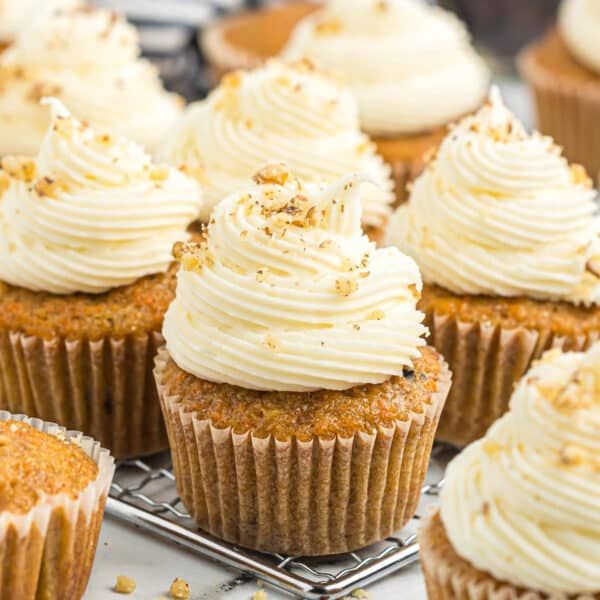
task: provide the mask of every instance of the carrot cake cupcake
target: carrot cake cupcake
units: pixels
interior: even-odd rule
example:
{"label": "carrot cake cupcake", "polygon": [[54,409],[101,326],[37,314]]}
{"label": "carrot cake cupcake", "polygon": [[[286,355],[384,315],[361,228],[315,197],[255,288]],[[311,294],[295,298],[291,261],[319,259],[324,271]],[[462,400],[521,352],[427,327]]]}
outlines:
{"label": "carrot cake cupcake", "polygon": [[78,600],[83,597],[91,570],[103,516],[105,502],[114,470],[114,460],[107,451],[101,448],[99,443],[76,432],[68,432],[56,425],[0,410],[0,571],[1,575],[0,600]]}
{"label": "carrot cake cupcake", "polygon": [[591,182],[581,166],[570,166],[550,137],[529,134],[505,106],[495,89],[489,102],[474,116],[466,118],[444,139],[437,156],[415,182],[409,203],[399,208],[391,221],[387,240],[417,260],[425,282],[420,308],[426,313],[432,344],[445,356],[455,377],[439,430],[439,438],[461,445],[481,437],[490,425],[506,411],[514,383],[525,373],[534,358],[553,345],[568,349],[583,349],[600,336],[600,227]]}
{"label": "carrot cake cupcake", "polygon": [[181,263],[175,299],[166,314],[163,332],[167,347],[157,356],[155,375],[165,418],[181,497],[201,528],[229,541],[258,550],[310,555],[332,554],[358,548],[383,538],[404,525],[416,509],[436,427],[449,385],[449,372],[437,353],[424,345],[423,315],[415,308],[422,282],[415,263],[394,248],[378,249],[361,231],[360,177],[347,176],[327,187],[301,183],[284,166],[271,164],[255,175],[255,184],[232,194],[216,206],[201,244],[176,248]]}
{"label": "carrot cake cupcake", "polygon": [[197,218],[203,200],[197,183],[187,175],[163,165],[154,165],[140,146],[123,138],[99,133],[73,118],[57,101],[53,100],[51,125],[36,158],[4,157],[0,180],[0,407],[53,421],[94,436],[121,457],[160,450],[167,445],[151,373],[154,350],[163,342],[160,333],[163,315],[174,294],[175,281],[170,248],[178,240],[187,239],[186,227]]}
{"label": "carrot cake cupcake", "polygon": [[12,47],[0,57],[0,156],[11,154],[35,155],[49,125],[48,111],[38,103],[43,96],[55,96],[65,103],[77,118],[112,134],[124,135],[152,150],[173,123],[183,106],[181,99],[163,89],[154,65],[139,57],[140,52],[137,31],[122,18],[107,10],[84,5],[69,9],[57,9],[42,18],[32,20],[29,26],[20,31]]}
{"label": "carrot cake cupcake", "polygon": [[521,73],[533,89],[537,109],[538,125],[543,133],[553,136],[563,146],[568,159],[581,163],[596,179],[600,174],[600,36],[600,4],[595,0],[564,0],[559,11],[558,26],[523,52],[520,58]]}
{"label": "carrot cake cupcake", "polygon": [[440,600],[464,600],[577,598],[591,600],[600,597],[600,345],[596,344],[585,353],[552,351],[547,353],[518,385],[512,398],[510,411],[492,427],[484,438],[465,449],[449,466],[441,496],[441,509],[426,520],[419,534],[421,558],[429,598]]}
{"label": "carrot cake cupcake", "polygon": [[272,59],[266,66],[252,71],[240,71],[228,75],[206,100],[190,105],[166,141],[161,157],[175,165],[185,163],[202,182],[206,203],[201,218],[206,222],[214,205],[231,191],[243,188],[257,169],[273,158],[284,161],[306,182],[332,182],[347,173],[356,171],[366,174],[370,180],[362,189],[363,223],[374,236],[382,235],[394,198],[390,169],[376,153],[374,146],[367,136],[360,131],[356,106],[350,91],[330,76],[316,70],[308,60],[287,64]]}

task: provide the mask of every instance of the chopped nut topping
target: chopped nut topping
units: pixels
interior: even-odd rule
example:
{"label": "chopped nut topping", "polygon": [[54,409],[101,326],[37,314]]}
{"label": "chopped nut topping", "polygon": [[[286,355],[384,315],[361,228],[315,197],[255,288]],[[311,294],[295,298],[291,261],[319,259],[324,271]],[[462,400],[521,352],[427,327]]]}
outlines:
{"label": "chopped nut topping", "polygon": [[116,577],[116,582],[113,589],[116,592],[122,594],[130,594],[134,592],[136,588],[136,583],[134,579],[130,577],[124,575],[120,575]]}
{"label": "chopped nut topping", "polygon": [[167,179],[169,175],[169,168],[165,165],[160,165],[153,168],[150,172],[149,178],[153,181],[163,181]]}
{"label": "chopped nut topping", "polygon": [[578,164],[573,164],[570,168],[571,178],[573,183],[577,185],[581,185],[585,187],[590,189],[593,187],[593,183],[587,172],[583,166]]}
{"label": "chopped nut topping", "polygon": [[385,316],[384,312],[381,310],[376,310],[374,311],[368,315],[367,319],[370,320],[382,320],[386,317]]}
{"label": "chopped nut topping", "polygon": [[278,341],[270,334],[269,334],[265,336],[265,344],[270,351],[276,352],[280,351],[280,345]]}
{"label": "chopped nut topping", "polygon": [[114,142],[114,138],[110,135],[105,133],[103,134],[99,134],[95,136],[95,138],[96,142],[102,145],[106,146],[110,146]]}
{"label": "chopped nut topping", "polygon": [[261,169],[254,175],[253,180],[258,184],[269,184],[284,185],[290,179],[290,173],[286,166],[282,164],[271,164]]}
{"label": "chopped nut topping", "polygon": [[483,442],[483,449],[486,454],[491,457],[497,456],[502,450],[502,446],[497,442],[493,440],[487,440]]}
{"label": "chopped nut topping", "polygon": [[190,597],[190,587],[188,583],[182,579],[176,577],[171,584],[169,591],[171,598],[178,600],[188,600]]}
{"label": "chopped nut topping", "polygon": [[268,269],[267,269],[262,268],[257,270],[256,275],[256,280],[258,283],[262,283],[266,281],[268,278],[269,274]]}
{"label": "chopped nut topping", "polygon": [[206,184],[208,180],[205,168],[201,164],[197,164],[193,166],[183,164],[178,167],[181,172],[191,177],[195,178],[198,182]]}
{"label": "chopped nut topping", "polygon": [[336,293],[342,296],[349,296],[353,293],[357,291],[358,287],[358,283],[352,279],[338,279],[335,283],[335,289]]}
{"label": "chopped nut topping", "polygon": [[53,129],[56,133],[65,138],[69,140],[72,135],[74,130],[74,124],[72,119],[67,117],[58,116],[54,125]]}
{"label": "chopped nut topping", "polygon": [[22,156],[7,156],[2,159],[1,164],[3,171],[11,177],[29,183],[33,181],[36,175],[36,165],[33,159]]}
{"label": "chopped nut topping", "polygon": [[575,446],[568,446],[564,446],[560,449],[559,456],[561,464],[569,467],[574,466],[579,466],[583,464],[586,460],[586,456],[584,452],[579,448]]}
{"label": "chopped nut topping", "polygon": [[57,198],[59,192],[65,190],[65,184],[56,178],[49,176],[45,176],[36,181],[34,188],[35,192],[41,197]]}
{"label": "chopped nut topping", "polygon": [[266,591],[262,590],[260,590],[253,593],[252,600],[268,600],[268,597]]}

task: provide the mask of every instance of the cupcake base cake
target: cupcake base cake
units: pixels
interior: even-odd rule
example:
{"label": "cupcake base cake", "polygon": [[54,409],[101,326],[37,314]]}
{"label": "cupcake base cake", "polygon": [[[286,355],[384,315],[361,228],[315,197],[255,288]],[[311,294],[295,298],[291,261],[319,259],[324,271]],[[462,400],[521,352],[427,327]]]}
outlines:
{"label": "cupcake base cake", "polygon": [[515,383],[524,375],[534,361],[550,348],[558,348],[567,351],[584,351],[600,338],[600,307],[586,308],[566,302],[541,301],[521,297],[513,298],[457,295],[438,286],[425,285],[419,307],[426,315],[426,323],[430,331],[430,343],[442,353],[454,375],[453,383],[438,430],[438,439],[460,446],[483,436],[492,423],[508,410],[510,396]]}
{"label": "cupcake base cake", "polygon": [[417,509],[435,433],[450,382],[450,372],[435,350],[424,348],[412,371],[378,385],[357,386],[344,392],[324,390],[312,393],[261,392],[200,380],[180,369],[163,349],[156,358],[155,375],[171,446],[177,485],[182,499],[201,529],[230,542],[261,551],[308,555],[326,555],[352,551],[382,539],[403,527]]}
{"label": "cupcake base cake", "polygon": [[522,74],[533,90],[537,114],[538,126],[542,133],[552,136],[564,149],[566,156],[572,161],[582,164],[595,179],[600,175],[600,75],[577,62],[570,53],[559,31],[553,30],[545,38],[526,49],[520,56],[519,65]]}
{"label": "cupcake base cake", "polygon": [[77,600],[83,597],[92,566],[107,496],[114,469],[114,461],[108,452],[100,447],[99,443],[76,432],[69,432],[53,424],[0,411],[0,560],[1,577],[0,600],[32,600],[42,598],[49,600]]}

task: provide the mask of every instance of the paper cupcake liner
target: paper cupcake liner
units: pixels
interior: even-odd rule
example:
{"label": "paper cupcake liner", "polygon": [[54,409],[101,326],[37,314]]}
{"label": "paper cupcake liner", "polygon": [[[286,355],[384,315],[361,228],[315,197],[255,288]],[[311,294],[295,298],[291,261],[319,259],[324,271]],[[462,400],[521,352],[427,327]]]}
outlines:
{"label": "paper cupcake liner", "polygon": [[0,421],[15,420],[28,423],[40,431],[76,442],[98,465],[98,477],[92,482],[74,499],[63,493],[45,497],[25,515],[0,511],[0,600],[77,600],[83,596],[92,567],[106,499],[114,472],[114,459],[99,443],[79,432],[69,431],[52,423],[0,411]]}
{"label": "paper cupcake liner", "polygon": [[[424,520],[419,532],[420,559],[429,600],[550,600],[550,595],[531,590],[526,590],[498,580],[489,574],[478,570],[457,555],[446,536],[440,521],[439,512],[435,511]],[[569,600],[598,600],[600,595],[581,594],[568,596]]]}
{"label": "paper cupcake liner", "polygon": [[600,84],[593,85],[577,83],[569,84],[564,77],[557,76],[545,68],[540,66],[536,58],[536,47],[532,46],[522,53],[518,61],[521,74],[532,89],[536,107],[538,126],[543,133],[554,138],[557,143],[564,148],[565,154],[571,161],[582,164],[596,181],[600,173]]}
{"label": "paper cupcake liner", "polygon": [[236,434],[231,428],[221,429],[185,410],[179,397],[171,395],[163,377],[169,355],[163,348],[156,357],[155,375],[172,451],[177,484],[182,501],[201,528],[218,537],[241,546],[267,552],[308,555],[325,555],[351,551],[382,539],[401,528],[413,515],[417,507],[439,418],[450,383],[450,374],[443,360],[437,390],[422,412],[411,414],[408,420],[388,429],[381,428],[374,434],[360,434],[347,438],[280,441],[272,438],[257,438],[250,433]]}
{"label": "paper cupcake liner", "polygon": [[167,440],[152,374],[154,355],[163,342],[161,333],[153,332],[137,336],[133,335],[118,339],[110,337],[95,341],[80,340],[71,341],[60,338],[47,340],[14,332],[0,332],[0,408],[59,423],[70,429],[82,431],[98,440],[119,458],[148,454],[167,448]]}
{"label": "paper cupcake liner", "polygon": [[464,322],[452,315],[437,314],[430,310],[424,319],[430,331],[429,343],[445,358],[453,375],[453,382],[438,428],[437,439],[459,446],[465,445],[482,437],[490,426],[507,411],[514,386],[528,370],[533,360],[537,359],[548,349],[559,348],[565,351],[578,351],[586,349],[600,337],[600,331],[586,336],[561,336],[548,329],[533,330],[522,327],[508,329],[486,322]]}
{"label": "paper cupcake liner", "polygon": [[425,163],[424,158],[420,157],[411,161],[401,160],[397,160],[389,163],[391,167],[393,181],[396,199],[394,205],[395,208],[408,201],[410,194],[410,184],[421,174],[425,167]]}

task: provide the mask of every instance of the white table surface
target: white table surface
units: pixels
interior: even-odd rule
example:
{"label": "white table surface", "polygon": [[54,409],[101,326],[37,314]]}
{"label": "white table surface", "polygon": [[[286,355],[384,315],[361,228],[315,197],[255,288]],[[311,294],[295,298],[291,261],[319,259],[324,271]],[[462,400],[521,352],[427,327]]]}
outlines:
{"label": "white table surface", "polygon": [[[158,600],[162,596],[167,598],[170,584],[175,577],[183,578],[190,584],[192,592],[191,600],[249,600],[258,588],[255,581],[247,581],[234,571],[230,571],[208,560],[203,559],[173,545],[167,544],[131,527],[123,525],[107,516],[104,522],[93,571],[85,600],[105,600],[124,598],[139,600]],[[401,597],[405,600],[424,600],[425,590],[419,567],[415,566],[369,587],[368,591],[374,600],[382,600]],[[520,84],[513,80],[499,81],[506,103],[530,126],[532,122],[532,113],[530,99]],[[129,596],[122,596],[110,591],[118,574],[128,575],[137,581],[137,591]],[[289,597],[267,589],[269,600],[277,600]]]}

